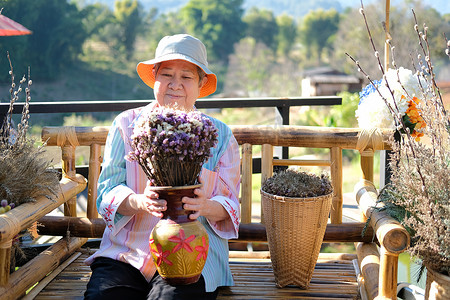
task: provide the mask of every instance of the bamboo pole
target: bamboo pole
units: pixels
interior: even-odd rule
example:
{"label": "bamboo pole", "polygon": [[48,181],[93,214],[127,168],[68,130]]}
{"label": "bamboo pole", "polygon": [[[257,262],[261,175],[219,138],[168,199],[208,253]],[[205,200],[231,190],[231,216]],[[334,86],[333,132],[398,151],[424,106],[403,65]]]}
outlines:
{"label": "bamboo pole", "polygon": [[101,144],[91,144],[90,149],[89,169],[88,180],[88,187],[87,210],[87,218],[97,218],[98,214],[96,206],[97,192],[97,184],[100,173],[101,165],[102,161],[101,150]]}
{"label": "bamboo pole", "polygon": [[[258,125],[256,126],[235,125],[230,126],[237,140],[240,145],[247,143],[254,145],[270,144],[274,146],[324,148],[339,147],[343,149],[356,149],[356,145],[358,140],[358,135],[361,129],[357,128],[345,128],[305,126],[285,125],[275,127],[271,126]],[[89,146],[92,144],[105,144],[109,127],[75,127],[76,135],[80,146]],[[47,146],[56,146],[58,131],[61,127],[44,127],[41,134],[42,140],[47,141]],[[390,149],[388,141],[391,132],[387,129],[383,134],[383,142],[382,149],[373,149],[375,150]]]}
{"label": "bamboo pole", "polygon": [[355,186],[356,199],[361,210],[368,219],[370,216],[370,225],[374,228],[378,240],[382,247],[383,247],[392,254],[397,254],[404,252],[409,245],[410,241],[410,237],[406,229],[384,211],[380,211],[373,208],[381,206],[377,204],[377,191],[374,185],[370,181],[362,180]]}
{"label": "bamboo pole", "polygon": [[361,162],[360,160],[361,169],[363,174],[362,178],[369,181],[373,182],[374,164],[374,157],[372,156],[361,155]]}
{"label": "bamboo pole", "polygon": [[[358,141],[358,136],[362,130],[358,128],[345,128],[305,126],[285,125],[275,127],[271,126],[252,126],[239,125],[235,126],[230,126],[235,137],[239,144],[248,143],[255,145],[270,144],[274,146],[299,147],[320,148],[326,148],[339,147],[343,149],[355,149]],[[388,141],[391,132],[387,130],[382,131],[383,138],[382,149],[372,149],[375,150],[390,149]]]}
{"label": "bamboo pole", "polygon": [[367,217],[370,217],[370,224],[375,230],[377,238],[381,246],[380,251],[379,276],[377,280],[378,284],[378,292],[377,299],[396,299],[397,290],[398,255],[406,250],[409,245],[410,238],[405,228],[383,211],[379,211],[375,210],[377,197],[377,191],[374,185],[370,181],[362,180],[355,186],[355,190],[358,204]]}
{"label": "bamboo pole", "polygon": [[241,223],[251,223],[251,210],[252,188],[252,144],[243,144],[242,147],[242,159],[241,180],[242,184],[241,185]]}
{"label": "bamboo pole", "polygon": [[[356,149],[356,145],[358,140],[358,135],[361,129],[357,128],[342,128],[315,126],[297,126],[293,125],[271,126],[258,125],[256,126],[235,125],[230,126],[236,139],[240,145],[247,143],[254,145],[271,144],[274,146],[284,146],[322,148],[340,147],[343,149]],[[92,144],[105,144],[109,127],[74,127],[78,141],[81,146],[89,146]],[[41,136],[43,141],[47,141],[47,146],[56,146],[58,131],[61,127],[44,127]],[[388,142],[391,132],[388,130],[383,133],[383,144],[382,149],[391,149]]]}
{"label": "bamboo pole", "polygon": [[[105,145],[109,127],[99,126],[97,127],[74,127],[77,143],[81,146],[90,146],[89,174],[87,178],[90,178],[88,185],[88,195],[87,216],[91,218],[95,218],[99,216],[96,209],[97,187],[96,189],[97,181],[99,176],[102,159],[101,154],[101,145]],[[75,146],[66,144],[62,146],[62,167],[64,175],[70,177],[76,173],[75,160]],[[61,131],[61,127],[44,127],[41,134],[42,140],[46,141],[47,146],[58,146],[58,136]],[[65,216],[76,216],[76,196],[67,201],[67,205],[65,207]]]}
{"label": "bamboo pole", "polygon": [[[273,146],[269,144],[263,144],[262,146],[262,150],[261,171],[261,185],[269,178],[273,175],[273,164],[274,166],[273,157]],[[279,160],[276,161],[277,165],[278,165]]]}
{"label": "bamboo pole", "polygon": [[330,150],[330,154],[331,162],[330,171],[332,180],[333,192],[333,196],[331,209],[330,216],[330,220],[332,224],[338,224],[342,223],[343,193],[343,185],[342,162],[342,149],[338,147],[332,147]]}
{"label": "bamboo pole", "polygon": [[49,199],[43,196],[39,198],[34,202],[30,202],[22,204],[11,210],[6,213],[0,215],[0,242],[11,240],[21,231],[31,226],[36,221],[62,204],[69,198],[79,193],[85,189],[86,185],[86,181],[82,175],[77,174],[75,178],[78,181],[74,181],[68,178],[63,178],[60,182],[60,187],[61,189],[58,195],[53,199]]}
{"label": "bamboo pole", "polygon": [[378,288],[379,276],[380,257],[377,246],[373,243],[356,243],[355,245],[356,249],[361,272],[364,279],[364,285],[368,296],[370,300],[375,299],[378,295]]}
{"label": "bamboo pole", "polygon": [[11,240],[0,243],[0,286],[5,286],[7,283],[9,279],[10,271],[11,251],[12,241]]}
{"label": "bamboo pole", "polygon": [[[78,142],[82,146],[89,146],[92,144],[105,144],[107,136],[109,131],[109,127],[103,126],[98,126],[94,127],[75,127],[75,130]],[[57,137],[62,127],[43,127],[41,134],[41,138],[43,141],[47,141],[47,146],[57,146]]]}
{"label": "bamboo pole", "polygon": [[[92,219],[76,217],[50,216],[44,216],[38,221],[42,225],[39,231],[41,235],[50,235],[57,236],[64,235],[68,229],[71,233],[71,236],[93,238],[98,238],[102,237],[105,226],[105,222],[100,218]],[[369,242],[373,241],[373,229],[369,226],[364,236],[361,235],[366,223],[358,222],[349,222],[351,223],[333,224],[327,224],[323,242],[358,242],[360,241]],[[266,227],[260,223],[246,223],[239,226],[239,237],[229,242],[267,242]]]}
{"label": "bamboo pole", "polygon": [[[362,237],[362,232],[366,224],[361,222],[345,222],[347,223],[335,224],[327,224],[323,240],[324,243],[337,243],[341,242],[345,243],[352,242],[372,242],[374,233],[372,227],[368,227],[365,235]],[[250,223],[248,224],[241,224],[239,228],[239,234],[238,239],[229,240],[231,242],[267,242],[266,228],[262,223]],[[57,227],[61,230],[67,225],[68,221],[63,221],[65,222],[57,226],[51,226],[52,230],[56,230]],[[56,217],[47,217],[51,219]],[[56,235],[59,232],[55,232]]]}
{"label": "bamboo pole", "polygon": [[361,300],[368,300],[368,297],[365,286],[364,279],[361,273],[359,266],[358,260],[357,258],[353,260],[352,261],[355,271],[358,285],[358,289],[360,296]]}
{"label": "bamboo pole", "polygon": [[281,166],[290,166],[294,165],[299,166],[330,166],[332,161],[328,160],[316,160],[296,159],[277,159],[275,160],[274,161],[274,165]]}
{"label": "bamboo pole", "polygon": [[229,252],[229,258],[240,258],[263,259],[270,259],[270,252],[268,251],[251,251],[253,252],[245,251],[235,251],[233,250]]}
{"label": "bamboo pole", "polygon": [[[75,151],[76,147],[70,145],[66,145],[61,147],[62,153],[62,167],[63,177],[74,178],[76,174],[75,161]],[[76,195],[66,201],[64,208],[64,215],[68,216],[77,217],[76,205],[77,205],[76,199],[77,201]]]}
{"label": "bamboo pole", "polygon": [[38,284],[34,286],[32,290],[27,292],[26,296],[21,299],[22,300],[31,300],[35,299],[44,288],[57,276],[67,267],[78,258],[81,254],[81,252],[76,252],[78,253],[75,253],[61,264],[47,276],[42,280],[40,280]]}
{"label": "bamboo pole", "polygon": [[43,216],[38,222],[42,225],[39,229],[39,234],[44,235],[58,236],[62,236],[66,234],[67,230],[69,230],[71,235],[75,237],[98,238],[102,238],[106,225],[102,218],[93,218],[93,219],[81,217],[51,216]]}
{"label": "bamboo pole", "polygon": [[[273,175],[273,146],[269,144],[264,144],[262,145],[261,160],[261,187],[262,187],[265,181]],[[263,205],[260,206],[261,223],[264,223]]]}
{"label": "bamboo pole", "polygon": [[69,240],[63,238],[23,266],[18,270],[11,274],[8,284],[0,288],[0,296],[2,300],[18,299],[21,296],[32,286],[50,272],[56,268],[76,250],[80,248],[88,239],[82,238],[70,238]]}
{"label": "bamboo pole", "polygon": [[380,247],[380,259],[379,282],[379,297],[390,299],[397,299],[397,284],[398,262],[398,254],[389,253],[384,247]]}

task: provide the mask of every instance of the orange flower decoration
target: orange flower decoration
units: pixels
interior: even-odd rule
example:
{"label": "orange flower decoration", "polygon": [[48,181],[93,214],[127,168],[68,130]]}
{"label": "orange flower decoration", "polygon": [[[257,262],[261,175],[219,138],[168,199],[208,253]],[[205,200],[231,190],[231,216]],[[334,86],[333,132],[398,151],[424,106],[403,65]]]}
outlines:
{"label": "orange flower decoration", "polygon": [[420,141],[420,137],[424,136],[423,132],[421,132],[421,129],[425,128],[426,124],[421,115],[420,116],[421,111],[418,107],[417,109],[417,104],[420,103],[420,99],[416,98],[418,97],[413,97],[413,99],[408,101],[408,109],[406,110],[406,114],[409,118],[410,123],[415,125],[414,128],[413,133],[412,131],[411,136],[415,138],[416,141]]}

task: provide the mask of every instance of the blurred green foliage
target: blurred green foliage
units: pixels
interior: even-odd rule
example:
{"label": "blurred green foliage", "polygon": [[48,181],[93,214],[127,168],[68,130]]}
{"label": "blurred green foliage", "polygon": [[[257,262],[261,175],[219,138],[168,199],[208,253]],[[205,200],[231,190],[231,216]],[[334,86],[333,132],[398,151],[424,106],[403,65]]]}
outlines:
{"label": "blurred green foliage", "polygon": [[359,93],[342,92],[336,95],[342,97],[342,104],[329,107],[319,107],[315,108],[311,107],[298,115],[296,118],[296,125],[304,125],[334,127],[343,127],[350,128],[359,127],[355,116],[355,112],[358,106],[359,100]]}
{"label": "blurred green foliage", "polygon": [[14,68],[21,74],[26,74],[28,66],[32,67],[34,73],[41,79],[55,79],[64,69],[69,67],[76,61],[78,56],[82,51],[82,46],[88,36],[82,23],[84,16],[84,11],[79,9],[73,4],[66,1],[56,0],[0,0],[0,5],[3,9],[3,14],[31,30],[33,34],[26,36],[15,36],[1,37],[0,42],[1,53],[0,58],[0,80],[7,81],[9,68],[6,58],[6,51],[9,51]]}
{"label": "blurred green foliage", "polygon": [[191,33],[204,42],[210,54],[211,61],[221,61],[225,63],[228,61],[228,56],[233,50],[233,45],[243,37],[244,28],[244,24],[242,20],[243,10],[242,5],[244,0],[223,0],[219,1],[203,0],[190,0],[188,4],[180,10],[180,14],[188,32]]}
{"label": "blurred green foliage", "polygon": [[333,44],[333,37],[338,29],[340,17],[339,13],[333,9],[327,11],[320,9],[308,13],[304,18],[300,28],[300,36],[302,41],[306,48],[308,58],[315,57],[319,61],[321,60],[322,54],[325,49],[331,49]]}

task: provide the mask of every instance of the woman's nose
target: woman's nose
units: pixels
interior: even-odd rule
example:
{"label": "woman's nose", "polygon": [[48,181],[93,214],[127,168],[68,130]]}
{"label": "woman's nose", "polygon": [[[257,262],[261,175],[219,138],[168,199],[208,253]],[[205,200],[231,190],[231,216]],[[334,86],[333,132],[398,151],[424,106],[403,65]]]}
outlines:
{"label": "woman's nose", "polygon": [[172,89],[179,89],[181,86],[181,81],[177,78],[175,76],[173,77],[172,77],[169,83],[168,87]]}

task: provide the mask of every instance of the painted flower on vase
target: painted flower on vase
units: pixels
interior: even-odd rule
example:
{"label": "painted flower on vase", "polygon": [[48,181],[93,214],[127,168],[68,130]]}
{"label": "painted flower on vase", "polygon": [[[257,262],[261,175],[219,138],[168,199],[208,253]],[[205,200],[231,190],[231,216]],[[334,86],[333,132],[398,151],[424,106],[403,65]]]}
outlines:
{"label": "painted flower on vase", "polygon": [[189,252],[193,252],[193,250],[190,244],[190,242],[194,241],[196,237],[195,235],[192,235],[187,238],[185,236],[184,230],[180,228],[179,235],[180,236],[173,236],[168,238],[168,240],[178,244],[172,249],[172,253],[174,253],[178,251],[183,248],[187,251]]}
{"label": "painted flower on vase", "polygon": [[206,262],[208,251],[209,245],[204,236],[202,238],[202,246],[197,246],[196,245],[195,250],[199,252],[196,259],[197,261],[201,259],[205,260]]}
{"label": "painted flower on vase", "polygon": [[171,261],[167,258],[170,254],[170,251],[167,250],[165,251],[164,252],[161,244],[156,244],[157,250],[151,249],[151,252],[157,257],[156,264],[158,266],[159,266],[164,262],[169,265],[173,265],[173,262]]}

